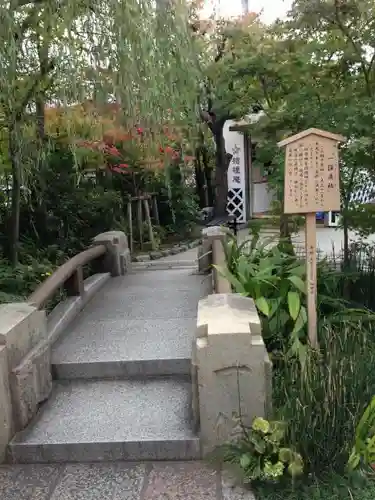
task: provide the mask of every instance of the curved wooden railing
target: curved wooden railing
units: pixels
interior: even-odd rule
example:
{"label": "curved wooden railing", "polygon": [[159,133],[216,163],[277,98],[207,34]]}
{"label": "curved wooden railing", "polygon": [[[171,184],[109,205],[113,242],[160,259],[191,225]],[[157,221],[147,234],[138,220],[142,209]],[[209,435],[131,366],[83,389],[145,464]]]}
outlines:
{"label": "curved wooden railing", "polygon": [[76,255],[62,265],[42,283],[38,287],[28,298],[28,302],[41,310],[59,289],[64,288],[69,296],[84,296],[84,284],[83,267],[106,253],[107,249],[106,245],[102,244],[91,247]]}

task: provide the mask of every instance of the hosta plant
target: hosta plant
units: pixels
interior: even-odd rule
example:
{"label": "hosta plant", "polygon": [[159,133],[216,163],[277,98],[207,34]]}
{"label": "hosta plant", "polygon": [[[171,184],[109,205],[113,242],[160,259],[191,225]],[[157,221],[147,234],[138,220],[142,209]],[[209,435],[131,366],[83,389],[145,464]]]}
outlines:
{"label": "hosta plant", "polygon": [[307,316],[305,302],[306,287],[305,282],[305,264],[292,255],[281,252],[276,244],[270,239],[260,241],[257,234],[251,240],[238,245],[235,239],[230,238],[225,242],[224,247],[227,266],[217,269],[230,283],[235,292],[253,299],[262,319],[262,331],[269,350],[282,349],[287,341],[290,352],[298,355],[302,360],[305,356],[307,346],[301,340],[305,335],[305,328],[307,321]]}
{"label": "hosta plant", "polygon": [[277,481],[285,475],[289,475],[293,478],[303,474],[303,461],[301,455],[285,446],[284,440],[286,428],[284,422],[268,421],[260,417],[255,418],[250,428],[245,427],[237,418],[233,440],[219,448],[224,462],[238,466],[241,470],[244,481],[248,483],[254,481]]}

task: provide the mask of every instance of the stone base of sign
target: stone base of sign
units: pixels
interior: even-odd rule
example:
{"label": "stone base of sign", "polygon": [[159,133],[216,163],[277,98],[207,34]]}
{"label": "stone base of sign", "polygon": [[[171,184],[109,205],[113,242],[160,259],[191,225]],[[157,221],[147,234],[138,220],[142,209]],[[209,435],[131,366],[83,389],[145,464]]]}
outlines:
{"label": "stone base of sign", "polygon": [[199,301],[196,338],[193,342],[192,368],[193,392],[192,411],[196,428],[200,427],[200,435],[204,454],[210,452],[217,446],[229,440],[234,426],[233,415],[238,414],[240,409],[244,425],[251,425],[253,418],[268,416],[270,412],[272,375],[272,367],[262,339],[260,319],[252,299],[235,294],[216,294]]}

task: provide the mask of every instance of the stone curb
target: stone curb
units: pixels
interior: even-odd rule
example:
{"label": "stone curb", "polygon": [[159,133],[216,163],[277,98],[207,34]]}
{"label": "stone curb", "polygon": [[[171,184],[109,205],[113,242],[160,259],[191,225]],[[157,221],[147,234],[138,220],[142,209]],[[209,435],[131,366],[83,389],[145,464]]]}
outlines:
{"label": "stone curb", "polygon": [[198,239],[191,242],[183,243],[174,246],[168,249],[157,251],[152,251],[146,254],[137,255],[132,257],[132,262],[144,262],[152,260],[157,260],[161,258],[166,257],[170,255],[174,255],[188,251],[190,249],[198,247],[201,243],[201,239]]}

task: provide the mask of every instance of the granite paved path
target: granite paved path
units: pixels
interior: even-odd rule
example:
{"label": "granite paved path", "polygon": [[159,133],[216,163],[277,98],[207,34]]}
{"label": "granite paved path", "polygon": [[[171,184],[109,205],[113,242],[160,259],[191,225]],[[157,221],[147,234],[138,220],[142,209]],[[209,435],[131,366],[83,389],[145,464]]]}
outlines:
{"label": "granite paved path", "polygon": [[0,466],[0,500],[7,500],[254,500],[254,496],[248,491],[236,486],[213,468],[201,462],[164,462],[141,464],[118,463],[47,465],[26,465]]}

